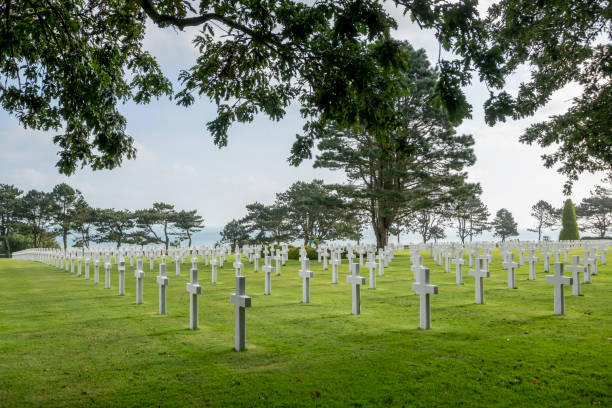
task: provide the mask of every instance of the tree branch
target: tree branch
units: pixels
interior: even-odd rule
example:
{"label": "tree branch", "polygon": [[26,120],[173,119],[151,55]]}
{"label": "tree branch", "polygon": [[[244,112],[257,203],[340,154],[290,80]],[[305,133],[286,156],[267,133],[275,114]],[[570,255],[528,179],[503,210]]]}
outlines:
{"label": "tree branch", "polygon": [[139,0],[140,5],[145,12],[158,26],[163,27],[171,25],[176,27],[182,30],[186,27],[193,26],[198,26],[210,21],[217,21],[246,34],[250,36],[254,39],[264,44],[268,45],[272,44],[278,47],[282,47],[282,43],[273,35],[263,35],[232,19],[217,13],[208,13],[201,15],[192,17],[180,18],[171,15],[161,14],[156,10],[151,0]]}

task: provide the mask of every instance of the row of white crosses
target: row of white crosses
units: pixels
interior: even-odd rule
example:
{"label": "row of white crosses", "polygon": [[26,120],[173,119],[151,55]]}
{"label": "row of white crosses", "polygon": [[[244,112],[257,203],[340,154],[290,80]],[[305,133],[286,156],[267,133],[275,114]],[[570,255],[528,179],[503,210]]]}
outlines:
{"label": "row of white crosses", "polygon": [[[603,256],[591,255],[591,249],[585,249],[585,265],[581,267],[578,255],[572,256],[572,264],[565,268],[572,273],[572,277],[563,276],[564,265],[559,258],[560,254],[569,252],[568,248],[576,248],[581,246],[574,242],[557,252],[557,258],[554,264],[554,275],[546,275],[546,281],[554,284],[554,315],[564,314],[564,298],[563,285],[572,285],[572,293],[575,297],[580,295],[580,273],[585,273],[585,281],[590,283],[589,266],[593,261],[596,269],[596,260],[600,258],[604,265],[606,261],[605,250],[605,244],[598,246],[602,250]],[[429,284],[429,270],[422,265],[422,257],[419,252],[424,247],[420,246],[411,246],[411,255],[412,269],[417,283],[413,284],[413,288],[421,297],[421,328],[426,329],[430,327],[430,294],[437,294],[437,288]],[[490,261],[490,252],[485,249],[485,256],[479,256],[475,258],[475,268],[468,273],[475,278],[475,304],[484,304],[484,285],[483,279],[490,276],[488,268]],[[515,278],[515,271],[521,264],[514,261],[514,253],[501,246],[503,267],[508,270],[508,289],[516,289]],[[529,280],[535,280],[535,263],[538,259],[531,248],[526,249],[521,248],[521,252],[529,251],[529,256],[523,260],[529,262]],[[460,247],[455,253],[457,284],[461,284],[461,267],[464,263]],[[441,254],[452,254],[452,249],[449,253],[447,248],[440,248],[431,246],[430,250],[435,253],[434,258],[440,259]],[[472,253],[477,254],[478,250]]]}
{"label": "row of white crosses", "polygon": [[[430,328],[431,315],[430,294],[438,294],[438,288],[430,283],[429,269],[422,266],[422,258],[418,251],[410,251],[416,282],[412,287],[420,297],[420,328],[425,329]],[[236,306],[235,339],[235,350],[244,350],[246,333],[245,308],[251,307],[251,300],[245,293],[245,277],[241,275],[242,264],[240,260],[240,253],[236,253],[236,293],[231,295],[230,302]],[[483,279],[490,276],[488,269],[491,258],[491,248],[484,247],[482,256],[478,256],[478,249],[471,253],[476,256],[474,260],[475,266],[469,273],[475,280],[475,303],[480,304],[484,303],[484,290]],[[555,314],[564,314],[563,285],[570,284],[577,279],[563,276],[563,263],[555,261],[555,275],[546,275],[546,280],[555,285],[554,298]],[[351,248],[347,248],[350,275],[346,279],[352,286],[352,314],[360,314],[360,289],[366,280],[359,275],[360,263],[353,263],[354,255]],[[191,280],[187,285],[187,290],[190,294],[190,329],[196,329],[198,324],[197,309],[197,296],[201,294],[201,288],[198,283],[197,258],[193,250]],[[309,260],[303,246],[300,250],[301,268],[298,275],[302,278],[302,302],[310,303],[310,280],[315,275],[309,268]],[[436,253],[439,260],[444,256],[447,260],[453,256],[456,267],[457,283],[461,284],[462,248],[432,248],[432,253]],[[504,268],[508,269],[508,288],[514,288],[514,270],[520,265],[514,261],[514,254],[506,248],[502,248]],[[160,314],[165,313],[165,288],[167,281],[165,274],[165,264],[162,272],[161,264],[158,279],[160,286]],[[271,294],[271,251],[266,257],[264,269],[266,276],[266,295]],[[373,272],[373,254],[369,251],[366,265],[370,267],[370,288],[375,287],[375,276]],[[586,271],[579,264],[579,256],[573,256],[573,264],[567,268],[575,274]],[[142,261],[140,258],[135,275],[138,280],[143,278]],[[533,263],[537,260],[532,252],[527,260],[530,264],[530,278]],[[381,264],[387,259],[383,251],[379,251],[378,259]],[[336,250],[337,258],[333,256],[334,251],[332,248],[332,266],[335,259],[340,259],[340,250]],[[137,303],[142,302],[142,289],[137,291]],[[254,259],[258,259],[253,251],[248,251]],[[110,257],[108,253],[106,265],[110,263]],[[124,263],[120,257],[119,264]],[[605,252],[602,261],[605,263]]]}
{"label": "row of white crosses", "polygon": [[[238,253],[235,264],[236,270],[236,293],[231,293],[230,302],[236,306],[235,339],[235,349],[239,351],[245,349],[246,328],[245,319],[245,308],[251,307],[251,298],[245,295],[245,277],[240,274],[241,265]],[[198,328],[198,296],[202,294],[202,287],[198,284],[197,250],[192,250],[192,267],[190,271],[190,281],[185,285],[190,297],[190,306],[189,327],[192,331]],[[60,256],[55,250],[41,249],[32,249],[15,253],[13,258],[40,261],[52,265],[60,266],[56,258]],[[166,288],[169,283],[166,271],[165,255],[162,255],[162,262],[159,266],[159,274],[156,280],[159,287],[159,314],[166,314],[166,307],[167,303]],[[143,270],[143,258],[139,256],[134,274],[136,281],[136,304],[143,304],[143,280],[145,274]],[[125,295],[125,259],[123,254],[117,250],[116,256],[119,275],[119,295]],[[104,253],[106,275],[105,288],[110,290],[110,279],[111,251]],[[100,253],[96,253],[91,255],[96,258],[95,263],[97,273]],[[174,253],[176,262],[180,261],[179,254]],[[146,252],[150,257],[155,255],[150,252]],[[184,252],[180,257],[185,256]]]}

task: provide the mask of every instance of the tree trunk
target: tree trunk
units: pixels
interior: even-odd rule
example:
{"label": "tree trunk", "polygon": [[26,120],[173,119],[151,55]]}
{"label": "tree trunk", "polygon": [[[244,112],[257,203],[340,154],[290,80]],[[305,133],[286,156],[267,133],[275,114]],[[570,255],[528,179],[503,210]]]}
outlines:
{"label": "tree trunk", "polygon": [[62,233],[64,249],[67,249],[67,230],[63,230]]}
{"label": "tree trunk", "polygon": [[11,258],[11,253],[10,244],[6,235],[4,235],[3,238],[4,245],[6,249],[8,258]]}
{"label": "tree trunk", "polygon": [[381,219],[381,221],[376,225],[375,229],[375,233],[377,242],[377,248],[383,248],[388,244],[388,240],[389,226],[385,226]]}

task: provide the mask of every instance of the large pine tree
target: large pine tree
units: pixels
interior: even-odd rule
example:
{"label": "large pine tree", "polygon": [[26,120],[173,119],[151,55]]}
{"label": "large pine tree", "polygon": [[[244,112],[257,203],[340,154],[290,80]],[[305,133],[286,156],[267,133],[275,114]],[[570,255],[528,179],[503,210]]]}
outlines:
{"label": "large pine tree", "polygon": [[[344,170],[349,183],[338,187],[342,194],[353,199],[353,204],[366,213],[375,233],[378,247],[387,245],[390,228],[399,219],[407,219],[417,212],[435,210],[460,198],[473,190],[476,186],[466,185],[464,168],[476,162],[472,147],[474,143],[471,135],[457,134],[453,123],[445,111],[432,103],[438,75],[431,67],[423,50],[414,50],[407,42],[403,46],[410,62],[410,69],[399,81],[404,81],[411,92],[407,95],[393,99],[397,113],[387,121],[385,127],[369,127],[365,124],[348,131],[339,127],[328,127],[320,132],[319,154],[316,158],[315,167]],[[385,87],[381,87],[374,98],[384,98]]]}

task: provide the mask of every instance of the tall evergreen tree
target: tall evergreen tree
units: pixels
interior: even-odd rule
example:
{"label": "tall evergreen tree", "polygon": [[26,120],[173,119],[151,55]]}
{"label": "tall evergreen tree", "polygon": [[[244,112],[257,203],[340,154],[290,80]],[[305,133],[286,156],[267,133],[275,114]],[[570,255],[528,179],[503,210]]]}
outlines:
{"label": "tall evergreen tree", "polygon": [[275,204],[271,205],[265,205],[258,202],[246,205],[247,213],[240,221],[240,224],[247,228],[251,243],[276,243],[285,242],[292,238],[293,229],[288,220],[286,214],[286,209]]}
{"label": "tall evergreen tree", "polygon": [[[158,243],[164,245],[166,254],[167,254],[170,242],[170,237],[178,234],[175,228],[177,214],[173,205],[161,202],[153,204],[152,208],[149,209],[136,211],[135,215],[136,225],[143,230],[149,235],[151,243]],[[156,230],[157,227],[161,228],[161,232]]]}
{"label": "tall evergreen tree", "polygon": [[561,219],[562,228],[559,235],[559,241],[564,240],[580,240],[576,216],[575,208],[571,199],[567,199],[564,204],[562,212],[562,221]]}
{"label": "tall evergreen tree", "polygon": [[29,190],[20,201],[21,206],[20,210],[20,214],[28,226],[30,231],[33,236],[33,243],[34,247],[39,247],[42,238],[54,222],[54,217],[57,212],[57,206],[51,193],[47,193],[35,190]]}
{"label": "tall evergreen tree", "polygon": [[473,190],[475,186],[465,184],[464,168],[476,162],[472,147],[474,143],[472,136],[457,134],[454,128],[456,124],[450,120],[447,113],[433,104],[438,74],[431,68],[423,50],[415,50],[408,44],[402,44],[410,62],[410,69],[397,81],[402,81],[409,90],[409,94],[398,98],[383,88],[376,93],[376,97],[389,99],[397,111],[386,121],[384,126],[366,128],[357,126],[350,130],[331,127],[320,129],[319,153],[313,166],[344,171],[348,180],[347,184],[339,187],[342,194],[353,200],[353,204],[366,214],[375,233],[378,247],[384,247],[387,243],[390,228],[398,218],[407,218],[416,211],[426,210],[450,203]]}
{"label": "tall evergreen tree", "polygon": [[95,233],[92,238],[93,241],[99,243],[106,243],[111,242],[116,244],[116,248],[120,248],[122,244],[130,244],[130,235],[135,224],[134,222],[135,216],[131,211],[127,210],[101,209],[97,209],[95,213]]}
{"label": "tall evergreen tree", "polygon": [[93,208],[92,209],[82,196],[81,196],[75,205],[72,217],[72,229],[78,235],[74,246],[80,246],[84,249],[90,247],[92,227],[96,221],[97,213]]}
{"label": "tall evergreen tree", "polygon": [[577,216],[582,220],[581,225],[581,229],[597,234],[598,237],[603,238],[612,227],[612,170],[604,180],[604,184],[596,186],[589,197],[584,198],[580,204],[576,209]]}
{"label": "tall evergreen tree", "polygon": [[232,221],[228,222],[224,227],[221,233],[221,238],[220,243],[225,243],[231,245],[231,249],[235,250],[236,246],[241,246],[249,241],[249,232],[246,226],[242,223],[236,219],[232,219]]}
{"label": "tall evergreen tree", "polygon": [[79,190],[73,188],[65,183],[62,183],[54,186],[51,195],[55,203],[55,207],[56,211],[54,215],[54,219],[60,236],[61,235],[64,248],[65,250],[67,247],[67,239],[70,232],[74,226],[74,220],[76,205],[79,200],[83,198]]}
{"label": "tall evergreen tree", "polygon": [[492,222],[492,226],[494,230],[494,235],[500,237],[504,243],[505,239],[512,236],[518,236],[517,225],[512,214],[506,209],[502,207],[496,214],[496,216]]}
{"label": "tall evergreen tree", "polygon": [[465,240],[468,236],[471,243],[473,237],[481,234],[486,230],[490,229],[490,225],[488,220],[490,216],[487,206],[483,203],[479,196],[480,191],[476,191],[478,193],[468,197],[464,200],[458,200],[451,205],[449,210],[450,218],[454,219],[457,230],[457,235],[463,244]]}
{"label": "tall evergreen tree", "polygon": [[360,235],[361,227],[356,213],[344,199],[325,185],[323,181],[315,179],[311,182],[296,182],[285,192],[277,194],[276,205],[286,209],[287,221],[293,230],[293,236],[302,240],[306,246],[312,240],[319,242],[342,239],[356,239]]}
{"label": "tall evergreen tree", "polygon": [[191,247],[192,241],[192,233],[200,231],[204,228],[203,219],[200,215],[197,214],[197,210],[187,211],[182,210],[176,214],[176,218],[175,227],[181,231],[181,232],[178,236],[180,240],[188,240],[188,246]]}
{"label": "tall evergreen tree", "polygon": [[23,192],[12,185],[0,184],[0,237],[7,255],[10,259],[12,253],[10,243],[11,237],[19,223],[19,219],[20,197]]}

